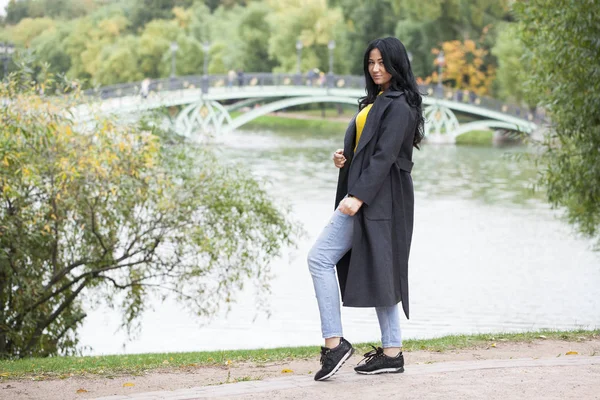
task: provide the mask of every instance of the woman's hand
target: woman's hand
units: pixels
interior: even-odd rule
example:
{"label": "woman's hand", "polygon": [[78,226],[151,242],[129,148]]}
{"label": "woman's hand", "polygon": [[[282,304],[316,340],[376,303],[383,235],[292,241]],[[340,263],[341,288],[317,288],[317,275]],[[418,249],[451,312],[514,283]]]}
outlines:
{"label": "woman's hand", "polygon": [[351,216],[354,216],[359,210],[363,203],[360,199],[353,197],[345,197],[340,203],[337,209],[344,214]]}
{"label": "woman's hand", "polygon": [[344,166],[346,159],[343,153],[343,149],[337,149],[333,154],[333,158],[334,164],[337,168],[341,168]]}

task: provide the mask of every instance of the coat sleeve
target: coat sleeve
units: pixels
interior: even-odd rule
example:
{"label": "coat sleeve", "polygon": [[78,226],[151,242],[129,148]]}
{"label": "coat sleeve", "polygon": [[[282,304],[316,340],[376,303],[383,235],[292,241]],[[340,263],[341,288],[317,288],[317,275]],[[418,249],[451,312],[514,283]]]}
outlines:
{"label": "coat sleeve", "polygon": [[404,101],[394,101],[388,108],[383,117],[374,152],[370,157],[370,161],[368,165],[362,172],[355,184],[350,188],[348,194],[357,198],[369,205],[378,193],[393,164],[397,158],[410,125],[411,117],[410,106]]}

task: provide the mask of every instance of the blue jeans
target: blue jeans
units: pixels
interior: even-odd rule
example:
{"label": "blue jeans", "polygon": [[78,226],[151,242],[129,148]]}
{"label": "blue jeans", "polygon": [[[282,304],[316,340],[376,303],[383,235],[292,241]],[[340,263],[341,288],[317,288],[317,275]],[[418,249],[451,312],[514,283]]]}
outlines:
{"label": "blue jeans", "polygon": [[[342,337],[341,310],[338,282],[336,277],[335,264],[351,249],[352,243],[354,217],[344,214],[337,209],[327,225],[323,230],[308,254],[308,266],[312,277],[320,314],[323,338]],[[375,307],[379,322],[382,337],[381,341],[384,348],[397,347],[402,347],[399,312],[398,305],[386,307]]]}

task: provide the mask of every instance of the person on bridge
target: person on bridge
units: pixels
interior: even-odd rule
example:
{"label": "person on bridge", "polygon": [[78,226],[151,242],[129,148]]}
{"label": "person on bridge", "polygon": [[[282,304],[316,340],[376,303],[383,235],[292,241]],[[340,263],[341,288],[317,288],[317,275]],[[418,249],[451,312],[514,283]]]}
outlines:
{"label": "person on bridge", "polygon": [[382,345],[367,354],[354,370],[362,375],[404,371],[398,302],[402,302],[404,314],[409,318],[408,275],[408,261],[413,229],[414,195],[411,175],[413,146],[418,148],[423,136],[424,120],[422,110],[422,98],[412,72],[407,52],[403,44],[395,37],[373,40],[368,46],[363,59],[367,95],[359,100],[359,111],[349,124],[345,136],[343,149],[336,150],[333,155],[334,166],[340,169],[335,204],[335,211],[308,254],[308,265],[312,277],[321,319],[321,331],[326,344],[321,349],[321,368],[314,377],[318,382],[330,378],[354,352],[353,346],[343,337],[339,293],[345,307],[374,307],[379,321]]}

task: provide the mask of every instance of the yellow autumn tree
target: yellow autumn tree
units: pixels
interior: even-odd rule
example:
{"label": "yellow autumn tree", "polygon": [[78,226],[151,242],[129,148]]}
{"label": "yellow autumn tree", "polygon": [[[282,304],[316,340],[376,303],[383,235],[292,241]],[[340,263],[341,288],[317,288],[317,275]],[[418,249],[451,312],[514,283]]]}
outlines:
{"label": "yellow autumn tree", "polygon": [[[489,94],[491,90],[493,80],[495,79],[495,69],[492,65],[486,64],[484,59],[487,55],[489,51],[477,46],[476,42],[472,40],[459,41],[459,39],[442,43],[441,49],[437,48],[432,49],[432,53],[436,56],[434,62],[437,67],[438,63],[437,58],[442,49],[444,54],[444,60],[442,72],[442,79],[444,84],[460,90],[468,90],[481,95]],[[438,70],[425,80],[425,83],[438,82]]]}
{"label": "yellow autumn tree", "polygon": [[42,71],[49,79],[43,82],[33,79],[30,65],[25,65],[0,84],[0,266],[0,359],[71,354],[77,352],[77,332],[86,317],[86,310],[96,302],[104,302],[122,313],[124,329],[134,330],[150,299],[171,296],[195,315],[212,315],[233,300],[243,285],[255,285],[260,297],[268,292],[271,259],[279,255],[282,247],[291,245],[295,230],[286,214],[251,174],[222,162],[211,150],[177,138],[172,132],[159,130],[155,120],[126,126],[98,115],[94,127],[77,120],[78,110],[89,111],[88,105],[80,103],[77,85]]}

